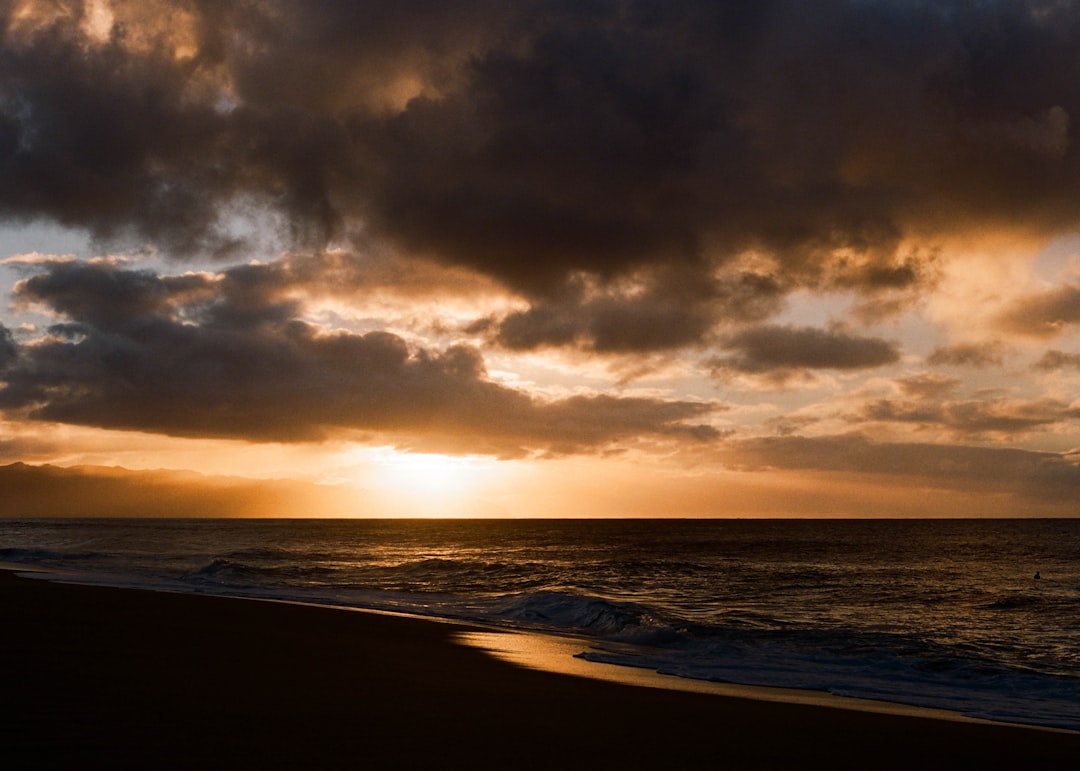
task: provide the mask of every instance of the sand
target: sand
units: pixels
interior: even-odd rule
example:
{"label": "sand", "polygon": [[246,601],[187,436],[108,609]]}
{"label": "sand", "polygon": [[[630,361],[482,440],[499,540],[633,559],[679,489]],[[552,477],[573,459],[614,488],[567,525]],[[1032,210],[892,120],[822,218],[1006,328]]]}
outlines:
{"label": "sand", "polygon": [[0,731],[0,768],[471,768],[655,768],[1072,768],[1080,751],[1080,735],[636,687],[520,668],[453,641],[463,627],[426,620],[259,601],[58,584],[0,573],[0,695],[4,705]]}

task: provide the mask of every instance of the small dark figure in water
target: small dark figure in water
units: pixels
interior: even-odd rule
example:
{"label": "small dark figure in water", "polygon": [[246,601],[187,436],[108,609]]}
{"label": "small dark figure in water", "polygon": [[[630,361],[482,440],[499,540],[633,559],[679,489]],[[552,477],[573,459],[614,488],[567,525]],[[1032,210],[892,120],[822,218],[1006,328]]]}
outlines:
{"label": "small dark figure in water", "polygon": [[1035,576],[1034,574],[1034,579],[1037,580],[1041,579],[1041,576],[1039,571],[1036,571]]}

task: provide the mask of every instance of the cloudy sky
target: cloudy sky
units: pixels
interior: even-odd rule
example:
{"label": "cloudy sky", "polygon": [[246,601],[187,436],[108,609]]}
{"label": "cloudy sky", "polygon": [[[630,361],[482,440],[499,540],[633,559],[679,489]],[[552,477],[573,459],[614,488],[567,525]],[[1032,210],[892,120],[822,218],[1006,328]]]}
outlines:
{"label": "cloudy sky", "polygon": [[802,516],[1076,515],[1080,492],[1080,2],[916,0],[498,0],[355,0],[0,0],[0,462],[174,469],[356,486],[358,514],[470,514],[480,516]]}

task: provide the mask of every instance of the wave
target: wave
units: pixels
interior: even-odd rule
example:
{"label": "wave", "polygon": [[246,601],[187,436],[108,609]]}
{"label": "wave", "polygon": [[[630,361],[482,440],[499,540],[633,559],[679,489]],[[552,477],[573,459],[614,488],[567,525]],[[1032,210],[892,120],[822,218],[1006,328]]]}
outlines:
{"label": "wave", "polygon": [[109,556],[94,552],[65,552],[46,549],[8,547],[10,548],[0,548],[0,561],[19,563],[49,563],[61,561],[82,561]]}
{"label": "wave", "polygon": [[1028,617],[1037,618],[1049,613],[1066,618],[1075,618],[1077,609],[1076,594],[1075,589],[1055,587],[1047,587],[1047,591],[1019,592],[996,598],[984,603],[980,606],[982,610],[1000,614],[1015,613],[1019,618]]}
{"label": "wave", "polygon": [[285,586],[297,581],[309,583],[318,578],[326,579],[329,583],[337,571],[332,568],[315,565],[284,565],[262,566],[227,558],[217,558],[199,568],[184,575],[181,580],[197,583],[204,581],[231,586],[240,581],[241,586],[251,581],[268,587]]}
{"label": "wave", "polygon": [[337,562],[354,557],[355,550],[321,550],[308,547],[291,548],[282,546],[267,547],[255,547],[231,551],[225,554],[225,558],[248,562],[255,561],[278,563],[317,562]]}
{"label": "wave", "polygon": [[651,669],[660,673],[691,679],[746,685],[822,691],[839,696],[901,703],[948,710],[979,718],[1080,730],[1080,708],[1076,701],[1077,678],[1073,676],[1052,676],[994,662],[969,651],[961,651],[906,635],[858,635],[836,630],[833,634],[741,635],[717,634],[711,639],[682,634],[645,649],[600,642],[577,657],[594,662]]}
{"label": "wave", "polygon": [[1033,608],[1045,604],[1045,598],[1032,595],[1017,596],[1002,598],[986,603],[982,606],[985,610],[1007,611]]}
{"label": "wave", "polygon": [[644,644],[651,644],[679,638],[679,631],[648,606],[629,603],[618,603],[599,597],[552,591],[539,591],[508,597],[491,609],[493,618],[516,625],[589,635],[607,639]]}

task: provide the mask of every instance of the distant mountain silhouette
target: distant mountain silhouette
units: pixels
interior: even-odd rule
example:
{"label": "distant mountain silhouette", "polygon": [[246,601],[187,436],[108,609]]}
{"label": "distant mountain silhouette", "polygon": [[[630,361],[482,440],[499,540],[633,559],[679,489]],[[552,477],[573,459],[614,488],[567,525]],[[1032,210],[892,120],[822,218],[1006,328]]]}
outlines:
{"label": "distant mountain silhouette", "polygon": [[63,467],[18,462],[0,467],[0,518],[60,517],[313,517],[363,516],[363,494],[354,488],[325,486],[304,482],[203,475],[194,472],[165,470],[136,471],[118,467],[85,466]]}

